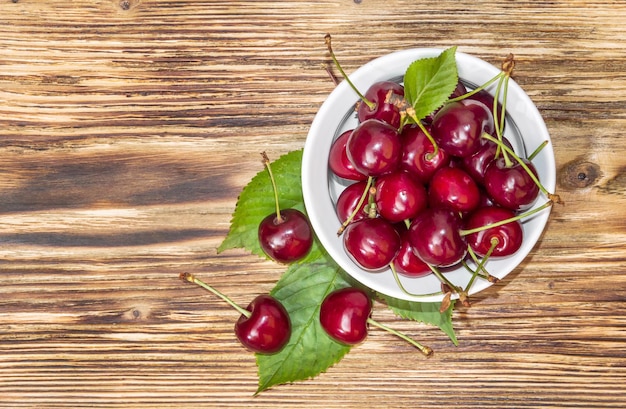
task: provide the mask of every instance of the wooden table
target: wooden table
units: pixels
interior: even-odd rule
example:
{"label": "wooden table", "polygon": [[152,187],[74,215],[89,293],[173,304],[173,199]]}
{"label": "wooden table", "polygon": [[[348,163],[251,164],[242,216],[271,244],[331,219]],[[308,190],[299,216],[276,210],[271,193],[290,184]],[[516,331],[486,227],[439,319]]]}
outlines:
{"label": "wooden table", "polygon": [[[626,5],[623,1],[373,1],[187,1],[135,0],[66,1],[4,0],[0,5],[0,256],[3,280],[0,292],[0,404],[1,408],[200,408],[338,407],[499,408],[615,408],[626,406],[626,160],[624,145],[626,118]],[[429,360],[385,331],[376,330],[338,364],[314,379],[275,387],[253,398],[257,383],[255,358],[238,344],[231,330],[238,314],[215,297],[178,279],[179,271],[194,272],[242,304],[271,289],[285,268],[240,251],[215,252],[226,234],[239,191],[261,169],[260,149],[274,157],[302,147],[315,112],[334,86],[320,64],[328,61],[323,35],[332,32],[335,49],[348,73],[377,56],[403,48],[452,46],[496,64],[511,51],[517,59],[515,78],[536,103],[552,135],[558,169],[558,191],[566,205],[554,208],[547,230],[529,259],[502,282],[475,297],[471,308],[458,308],[452,319],[460,344],[457,348],[436,328],[397,318],[382,306],[375,306],[375,318],[431,346],[436,352]]]}

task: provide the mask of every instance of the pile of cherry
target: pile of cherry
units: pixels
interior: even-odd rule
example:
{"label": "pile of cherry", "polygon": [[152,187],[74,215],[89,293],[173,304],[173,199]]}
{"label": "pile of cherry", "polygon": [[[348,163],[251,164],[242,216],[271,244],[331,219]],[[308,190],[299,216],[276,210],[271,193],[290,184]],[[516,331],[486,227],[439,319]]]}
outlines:
{"label": "pile of cherry", "polygon": [[[486,259],[510,256],[519,249],[524,239],[521,219],[535,213],[538,209],[531,210],[541,191],[547,193],[538,179],[537,172],[530,159],[518,157],[503,134],[505,108],[485,89],[469,92],[460,80],[448,103],[416,124],[405,124],[404,90],[401,84],[389,81],[382,81],[373,84],[362,96],[356,110],[358,126],[340,135],[331,146],[328,164],[334,175],[352,182],[340,194],[336,203],[336,212],[343,223],[339,231],[348,254],[363,270],[376,271],[389,267],[396,273],[411,277],[419,277],[434,273],[441,279],[444,292],[457,292],[465,301],[466,292],[452,284],[440,273],[440,269],[464,267],[474,274],[494,282],[498,280],[485,269]],[[468,259],[475,261],[476,269],[469,268]],[[549,200],[540,210],[552,204]]]}

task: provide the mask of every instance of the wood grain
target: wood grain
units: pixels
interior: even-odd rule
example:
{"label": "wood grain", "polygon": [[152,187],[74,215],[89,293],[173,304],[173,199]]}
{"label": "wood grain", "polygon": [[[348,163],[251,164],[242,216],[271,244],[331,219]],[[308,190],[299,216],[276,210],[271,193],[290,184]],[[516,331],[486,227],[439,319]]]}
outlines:
{"label": "wood grain", "polygon": [[[626,118],[626,4],[621,1],[373,1],[191,1],[137,0],[63,1],[5,0],[0,5],[0,261],[3,275],[0,299],[0,407],[6,408],[197,408],[338,407],[619,408],[626,406],[626,162],[623,143]],[[322,36],[332,32],[336,52],[348,72],[378,56],[404,48],[453,46],[496,64],[511,51],[517,59],[515,78],[538,106],[551,132],[559,170],[557,187],[566,205],[555,207],[546,232],[528,260],[501,283],[475,297],[472,307],[455,311],[454,324],[460,343],[456,348],[438,329],[397,319],[380,304],[375,309],[374,317],[430,345],[437,352],[428,360],[388,334],[375,330],[338,365],[313,380],[280,386],[253,398],[257,380],[254,358],[237,344],[232,333],[234,311],[203,291],[178,281],[179,271],[194,272],[242,303],[273,287],[283,268],[239,251],[215,252],[226,233],[239,191],[261,167],[257,153],[264,149],[273,157],[302,147],[315,112],[334,86],[320,65],[328,60]]]}

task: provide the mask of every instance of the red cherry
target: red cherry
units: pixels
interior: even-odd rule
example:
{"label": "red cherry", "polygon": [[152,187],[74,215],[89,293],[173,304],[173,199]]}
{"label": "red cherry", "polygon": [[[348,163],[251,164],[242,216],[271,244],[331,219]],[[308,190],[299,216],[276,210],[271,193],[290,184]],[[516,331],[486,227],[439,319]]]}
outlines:
{"label": "red cherry", "polygon": [[430,183],[428,192],[430,205],[434,207],[441,206],[460,212],[469,212],[477,208],[480,201],[480,191],[474,179],[462,169],[455,167],[445,167],[438,170],[433,176]]}
{"label": "red cherry", "polygon": [[434,146],[423,131],[417,126],[404,127],[401,134],[402,150],[401,168],[408,172],[423,183],[427,184],[436,170],[442,167],[447,166],[450,161],[450,157],[448,153],[442,149],[439,149],[437,155],[433,155],[434,151]]}
{"label": "red cherry", "polygon": [[367,176],[375,177],[390,173],[396,170],[399,165],[402,153],[402,148],[400,139],[396,128],[381,121],[373,119],[369,119],[359,124],[353,131],[348,140],[346,148],[347,155],[354,168],[359,172]]}
{"label": "red cherry", "polygon": [[[473,154],[462,159],[461,163],[463,168],[477,183],[482,184],[484,180],[484,176],[486,169],[495,158],[496,156],[498,146],[496,143],[489,141],[485,141],[478,151]],[[510,142],[505,138],[502,139],[503,143],[507,146],[512,149]],[[502,155],[502,151],[500,151],[500,155]]]}
{"label": "red cherry", "polygon": [[289,340],[291,335],[291,322],[288,313],[283,305],[275,298],[267,294],[259,295],[244,309],[227,296],[189,273],[180,273],[180,279],[200,286],[217,296],[237,310],[241,315],[234,327],[235,335],[244,346],[253,352],[267,354],[275,353],[281,350]]}
{"label": "red cherry", "polygon": [[366,218],[350,224],[343,233],[343,238],[344,246],[349,256],[362,268],[366,270],[375,271],[388,266],[395,256],[399,249],[401,244],[400,236],[394,227],[387,220],[380,218]]}
{"label": "red cherry", "polygon": [[494,121],[491,111],[481,102],[469,99],[449,103],[442,108],[433,119],[431,134],[437,142],[439,146],[451,155],[458,157],[465,157],[473,154],[480,148],[484,139],[480,137],[485,132],[492,134],[495,128]]}
{"label": "red cherry", "polygon": [[377,210],[382,217],[393,223],[412,218],[427,207],[428,202],[427,197],[427,191],[421,183],[415,182],[411,176],[406,172],[400,171],[379,177],[376,181],[375,188],[375,201]]}
{"label": "red cherry", "polygon": [[[498,243],[493,249],[490,257],[501,257],[508,256],[514,253],[521,247],[523,239],[523,229],[520,221],[516,220],[502,225],[490,228],[474,233],[468,234],[465,238],[468,244],[477,255],[484,257],[488,252],[492,246],[492,239],[497,239]],[[504,208],[490,206],[492,207],[483,207],[478,209],[470,215],[465,224],[465,229],[469,230],[492,224],[515,217],[515,212]]]}
{"label": "red cherry", "polygon": [[354,169],[354,167],[347,157],[346,146],[348,140],[352,132],[352,129],[341,134],[333,143],[330,150],[328,163],[330,168],[333,173],[342,178],[359,181],[367,179],[367,177]]}
{"label": "red cherry", "polygon": [[[521,211],[530,208],[537,198],[539,194],[539,188],[527,172],[517,161],[510,166],[506,165],[505,158],[501,157],[491,162],[485,171],[484,180],[485,189],[494,202],[503,207],[516,211]],[[536,169],[529,160],[523,159],[524,162],[533,173],[537,175]]]}
{"label": "red cherry", "polygon": [[460,233],[461,226],[461,220],[459,214],[453,211],[445,208],[429,208],[422,212],[414,218],[409,228],[409,240],[417,256],[426,263],[438,267],[446,267],[454,265],[461,261],[464,257],[467,251],[467,245]]}
{"label": "red cherry", "polygon": [[269,257],[278,262],[285,263],[290,263],[301,259],[307,255],[313,244],[313,235],[311,226],[307,217],[301,212],[295,209],[286,209],[280,212],[281,219],[274,213],[264,218],[259,225],[258,232],[258,239],[261,248]]}
{"label": "red cherry", "polygon": [[246,308],[251,314],[249,318],[242,314],[235,325],[235,333],[240,342],[247,348],[254,352],[268,354],[274,353],[280,351],[289,340],[291,333],[291,325],[289,316],[286,310],[282,304],[274,298],[267,294],[263,294],[256,297]]}
{"label": "red cherry", "polygon": [[404,229],[400,234],[401,238],[401,246],[396,256],[393,261],[393,265],[397,273],[404,275],[404,276],[416,278],[425,276],[432,273],[432,269],[416,255],[410,242],[408,235],[408,230]]}
{"label": "red cherry", "polygon": [[372,309],[371,300],[364,291],[353,287],[349,287],[333,291],[324,299],[320,307],[320,323],[322,327],[329,336],[335,340],[344,344],[351,345],[359,344],[367,337],[368,329],[367,325]]}
{"label": "red cherry", "polygon": [[[359,105],[357,111],[357,115],[360,122],[363,122],[368,119],[376,119],[386,123],[397,129],[400,127],[401,119],[400,109],[394,104],[390,102],[386,102],[390,92],[400,100],[404,99],[404,89],[400,84],[390,81],[381,81],[373,84],[366,92],[364,96],[368,103],[362,101]],[[373,105],[373,109],[367,104]]]}
{"label": "red cherry", "polygon": [[[367,187],[367,182],[361,181],[352,184],[346,187],[340,194],[337,200],[336,207],[336,211],[339,219],[342,223],[349,219],[349,218],[353,213]],[[364,200],[358,212],[355,213],[351,223],[362,219],[368,216],[366,209],[368,204],[368,200]]]}

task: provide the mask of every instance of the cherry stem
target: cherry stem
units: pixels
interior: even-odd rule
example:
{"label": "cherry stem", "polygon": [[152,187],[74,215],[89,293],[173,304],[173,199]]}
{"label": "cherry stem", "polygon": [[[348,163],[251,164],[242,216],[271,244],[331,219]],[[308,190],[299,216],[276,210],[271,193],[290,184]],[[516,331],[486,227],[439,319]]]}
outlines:
{"label": "cherry stem", "polygon": [[427,160],[431,160],[439,153],[439,149],[438,145],[435,140],[422,123],[421,121],[417,121],[417,125],[422,131],[431,143],[433,146],[433,152],[431,153],[426,154],[426,158]]}
{"label": "cherry stem", "polygon": [[339,83],[339,81],[333,73],[328,65],[328,64],[323,63],[325,64],[322,64],[323,67],[327,73],[331,80],[334,84],[336,87]]}
{"label": "cherry stem", "polygon": [[262,152],[261,155],[263,159],[264,164],[267,169],[270,179],[271,183],[273,187],[275,201],[276,211],[276,222],[279,224],[283,222],[282,215],[281,217],[280,211],[277,187],[273,175],[271,168],[270,161],[266,153],[267,152]]}
{"label": "cherry stem", "polygon": [[179,276],[180,279],[197,285],[209,291],[223,300],[229,304],[234,308],[240,313],[248,318],[251,316],[251,312],[241,307],[227,296],[222,293],[216,289],[197,278],[193,274],[189,273],[181,273]]}
{"label": "cherry stem", "polygon": [[381,323],[378,322],[371,318],[368,318],[367,321],[368,324],[375,326],[384,330],[406,341],[418,349],[426,356],[432,356],[433,352],[432,348],[423,345],[402,333]]}
{"label": "cherry stem", "polygon": [[[492,109],[495,130],[498,141],[502,143],[504,122],[499,120],[498,111],[498,103],[500,96],[500,92],[505,81],[505,77],[503,75],[499,80],[494,96],[494,99]],[[496,157],[502,152],[506,167],[512,167],[512,162],[507,153],[501,149],[501,145],[497,145]],[[503,106],[502,115],[502,119],[504,119],[504,113],[505,111]]]}
{"label": "cherry stem", "polygon": [[482,137],[499,145],[503,150],[505,152],[512,156],[528,174],[529,176],[544,194],[549,198],[552,198],[556,196],[548,192],[545,188],[523,160],[511,149],[507,146],[501,141],[497,139],[486,133],[482,133]]}
{"label": "cherry stem", "polygon": [[529,155],[527,159],[530,161],[532,161],[541,151],[549,142],[548,140],[544,140],[532,153],[533,154]]}
{"label": "cherry stem", "polygon": [[338,236],[340,236],[348,225],[350,224],[360,209],[364,202],[366,197],[370,196],[370,190],[373,181],[373,177],[369,176],[367,180],[366,186],[363,193],[360,198],[354,210],[349,216],[342,224],[337,233]]}
{"label": "cherry stem", "polygon": [[401,282],[398,274],[393,263],[390,263],[389,266],[395,280],[397,284],[401,291],[408,295],[412,297],[428,297],[442,294],[442,292],[437,292],[425,294],[416,294],[412,293],[405,289],[405,288]]}
{"label": "cherry stem", "polygon": [[460,236],[465,236],[489,229],[507,224],[535,214],[549,207],[553,204],[552,200],[548,200],[542,205],[536,208],[523,213],[517,215],[513,217],[489,224],[471,229],[463,229],[459,230]]}
{"label": "cherry stem", "polygon": [[[490,241],[490,248],[483,258],[480,261],[477,256],[471,247],[472,246],[468,246],[468,252],[473,260],[477,265],[477,267],[470,281],[466,286],[465,291],[468,291],[477,275],[487,280],[492,283],[499,281],[500,280],[493,276],[485,269],[484,265],[489,258],[496,247],[499,243],[499,239],[496,237],[492,237]],[[486,276],[480,273],[481,269],[485,274],[486,272]],[[470,269],[469,268],[466,264],[466,268]]]}
{"label": "cherry stem", "polygon": [[464,290],[459,287],[455,285],[450,281],[434,266],[427,264],[431,270],[435,275],[442,283],[446,285],[454,292],[459,295],[459,298],[464,305],[469,305],[467,294]]}
{"label": "cherry stem", "polygon": [[354,91],[365,104],[372,110],[376,107],[376,104],[366,99],[365,97],[357,88],[352,82],[342,68],[337,59],[332,49],[331,38],[331,34],[325,34],[325,42],[328,49],[330,55],[335,65],[340,72],[342,76]]}
{"label": "cherry stem", "polygon": [[501,72],[495,76],[482,85],[464,94],[454,98],[449,99],[446,103],[456,102],[467,98],[485,89],[497,80],[501,78],[504,74],[505,73]]}

